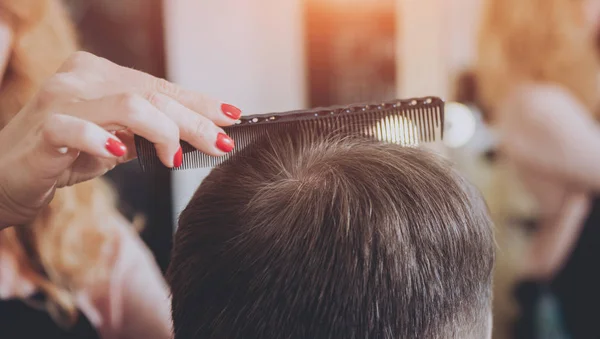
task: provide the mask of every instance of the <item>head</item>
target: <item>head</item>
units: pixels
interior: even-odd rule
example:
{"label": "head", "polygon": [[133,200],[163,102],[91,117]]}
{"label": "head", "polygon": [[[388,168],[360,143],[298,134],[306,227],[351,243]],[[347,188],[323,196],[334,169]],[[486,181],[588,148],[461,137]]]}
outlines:
{"label": "head", "polygon": [[[8,228],[0,231],[0,267],[12,267],[11,272],[0,270],[0,297],[25,297],[33,289],[43,293],[48,297],[47,307],[56,320],[66,325],[74,321],[77,313],[74,292],[90,282],[106,277],[111,258],[106,258],[107,249],[115,245],[114,230],[115,224],[124,224],[115,206],[110,189],[99,179],[58,190],[53,200],[28,227]],[[0,65],[7,64],[6,69],[0,75],[0,128],[6,125],[36,92],[45,79],[52,75],[76,49],[74,29],[60,0],[0,0],[0,14],[10,25],[12,36],[11,45],[0,46],[0,55],[6,55],[6,62],[0,60]]]}
{"label": "head", "polygon": [[269,137],[213,170],[203,182],[180,217],[168,279],[172,288],[172,312],[176,339],[216,338],[487,338],[490,330],[492,268],[494,263],[493,231],[484,203],[476,192],[444,162],[433,155],[417,149],[354,138],[316,137],[310,141],[293,132]]}
{"label": "head", "polygon": [[478,84],[484,105],[493,111],[510,93],[511,88],[521,82],[542,82],[559,84],[566,88],[591,110],[595,111],[598,101],[598,76],[600,69],[598,58],[596,39],[600,17],[600,6],[596,0],[486,0],[479,38],[479,48],[477,70]]}

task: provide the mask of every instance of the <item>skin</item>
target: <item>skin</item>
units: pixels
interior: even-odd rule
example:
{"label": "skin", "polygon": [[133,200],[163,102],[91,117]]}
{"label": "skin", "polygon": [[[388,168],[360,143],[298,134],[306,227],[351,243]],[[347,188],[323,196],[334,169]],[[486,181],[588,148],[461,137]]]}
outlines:
{"label": "skin", "polygon": [[[73,185],[102,175],[117,165],[136,157],[133,135],[138,133],[155,144],[159,158],[166,166],[171,167],[181,138],[207,154],[218,156],[226,154],[215,146],[218,133],[224,133],[220,126],[232,125],[235,121],[222,113],[220,102],[135,70],[119,66],[109,61],[84,52],[77,52],[43,86],[33,100],[26,105],[0,132],[0,228],[10,225],[19,225],[32,219],[51,199],[56,188]],[[105,147],[108,139],[116,139],[127,146],[127,153],[121,157],[113,156]],[[10,48],[10,35],[0,30],[0,64],[5,66]]]}
{"label": "skin", "polygon": [[[224,132],[220,126],[230,125],[235,121],[222,113],[220,102],[135,70],[122,67],[88,53],[79,52],[73,55],[42,87],[37,94],[0,132],[0,228],[27,223],[51,200],[55,189],[76,184],[100,176],[117,165],[134,159],[136,155],[133,140],[134,133],[154,142],[160,159],[164,165],[172,168],[175,154],[179,151],[179,140],[183,139],[205,153],[217,156],[225,154],[215,146],[218,133]],[[111,258],[111,276],[102,281],[97,281],[79,291],[74,291],[80,308],[97,328],[103,338],[143,338],[158,339],[171,337],[170,304],[168,289],[150,253],[124,219],[119,222],[119,245],[106,254]],[[0,266],[4,273],[0,280],[2,298],[25,297],[33,292],[32,285],[17,272],[6,273],[6,268],[10,270],[12,257],[0,250]],[[4,74],[10,56],[13,34],[9,25],[0,14],[0,75]],[[127,152],[118,158],[105,149],[108,139],[118,140],[127,147]]]}
{"label": "skin", "polygon": [[[577,240],[589,211],[591,195],[600,190],[600,158],[593,150],[600,149],[600,128],[589,110],[578,101],[569,91],[559,85],[538,83],[527,83],[519,85],[500,108],[498,126],[502,139],[503,152],[511,159],[519,171],[522,180],[539,203],[542,210],[540,230],[533,240],[529,256],[525,260],[524,277],[539,280],[550,280],[556,275],[565,263]],[[600,1],[594,0],[582,1],[588,30],[595,36],[600,28]]]}
{"label": "skin", "polygon": [[600,157],[595,157],[591,150],[600,147],[600,130],[590,114],[569,92],[559,86],[542,84],[527,84],[514,91],[516,95],[505,103],[503,107],[505,113],[499,114],[498,127],[502,134],[502,150],[512,160],[519,172],[522,180],[539,203],[542,210],[540,230],[533,240],[531,252],[526,261],[524,274],[528,277],[536,279],[549,280],[560,270],[577,240],[584,221],[589,211],[589,200],[590,192],[600,189]]}

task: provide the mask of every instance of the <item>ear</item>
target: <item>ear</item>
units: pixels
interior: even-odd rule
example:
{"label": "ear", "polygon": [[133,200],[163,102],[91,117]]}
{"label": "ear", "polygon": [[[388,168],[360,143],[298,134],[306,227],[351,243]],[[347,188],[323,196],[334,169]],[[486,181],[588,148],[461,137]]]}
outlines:
{"label": "ear", "polygon": [[14,37],[13,30],[9,22],[5,16],[0,15],[0,86],[8,63],[9,58],[11,54],[13,39]]}

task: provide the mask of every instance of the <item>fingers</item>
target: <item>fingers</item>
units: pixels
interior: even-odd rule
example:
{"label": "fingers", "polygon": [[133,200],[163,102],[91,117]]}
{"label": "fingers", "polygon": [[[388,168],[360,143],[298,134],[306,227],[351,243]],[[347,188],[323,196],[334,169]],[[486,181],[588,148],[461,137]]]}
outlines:
{"label": "fingers", "polygon": [[143,87],[147,91],[153,92],[154,91],[166,95],[170,97],[189,109],[202,115],[219,126],[227,126],[231,125],[240,118],[242,114],[241,110],[233,105],[227,103],[223,103],[207,96],[180,87],[163,79],[153,77],[143,73],[132,70],[128,70],[132,72],[137,72]]}
{"label": "fingers", "polygon": [[80,118],[88,120],[105,128],[116,131],[128,129],[132,132],[145,138],[155,144],[158,156],[165,166],[174,167],[176,157],[181,157],[179,127],[175,122],[145,99],[140,96],[132,94],[120,94],[93,100],[73,103],[65,107],[65,112]]}
{"label": "fingers", "polygon": [[[64,113],[94,122],[102,127],[116,131],[126,129],[149,140],[155,144],[159,158],[168,168],[181,161],[181,151],[179,145],[180,137],[201,151],[218,157],[233,149],[234,143],[219,126],[232,125],[243,113],[233,105],[223,103],[198,93],[184,89],[172,83],[135,70],[120,66],[89,53],[77,52],[58,70],[63,77],[55,77],[56,83],[53,88],[73,87],[73,78],[84,80],[85,86],[74,86],[79,89],[84,88],[78,95],[79,101],[71,102]],[[118,93],[136,93],[136,95]]]}
{"label": "fingers", "polygon": [[[74,73],[84,78],[102,78],[104,83],[111,84],[110,88],[104,88],[102,95],[106,95],[124,92],[135,92],[144,96],[145,93],[159,93],[170,97],[184,106],[220,126],[232,125],[242,114],[241,110],[231,104],[223,103],[204,95],[183,88],[170,82],[136,70],[120,66],[104,59],[85,52],[77,52],[60,68],[60,72]],[[98,77],[90,76],[90,72],[95,72]]]}
{"label": "fingers", "polygon": [[131,69],[114,65],[120,69],[114,72],[119,74],[119,78],[123,78],[127,79],[133,84],[135,88],[142,91],[142,93],[159,93],[167,96],[178,102],[192,111],[198,113],[219,126],[227,126],[231,125],[240,118],[242,114],[241,110],[233,105],[221,102],[205,95],[188,90],[161,78],[157,78],[148,74]]}
{"label": "fingers", "polygon": [[234,146],[233,140],[227,136],[223,130],[205,117],[196,113],[168,96],[157,93],[147,97],[147,100],[171,119],[179,128],[181,139],[186,141],[199,150],[207,154],[215,156],[221,156],[232,150]]}
{"label": "fingers", "polygon": [[60,114],[54,114],[49,116],[42,126],[42,136],[46,145],[57,153],[66,154],[68,150],[75,150],[84,152],[98,157],[109,158],[117,158],[126,156],[128,151],[125,145],[115,136],[101,127],[91,122],[72,116]]}

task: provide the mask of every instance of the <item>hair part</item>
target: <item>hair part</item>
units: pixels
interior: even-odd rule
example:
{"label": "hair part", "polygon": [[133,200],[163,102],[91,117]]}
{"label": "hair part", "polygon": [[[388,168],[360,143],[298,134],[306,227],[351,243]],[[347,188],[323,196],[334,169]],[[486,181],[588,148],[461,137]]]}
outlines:
{"label": "hair part", "polygon": [[494,258],[493,232],[486,207],[479,194],[443,161],[422,150],[355,138],[321,137],[308,140],[298,137],[301,132],[290,131],[271,137],[241,152],[214,170],[204,181],[180,217],[168,278],[172,288],[172,312],[176,338],[482,338],[488,336],[491,307],[491,287]]}

